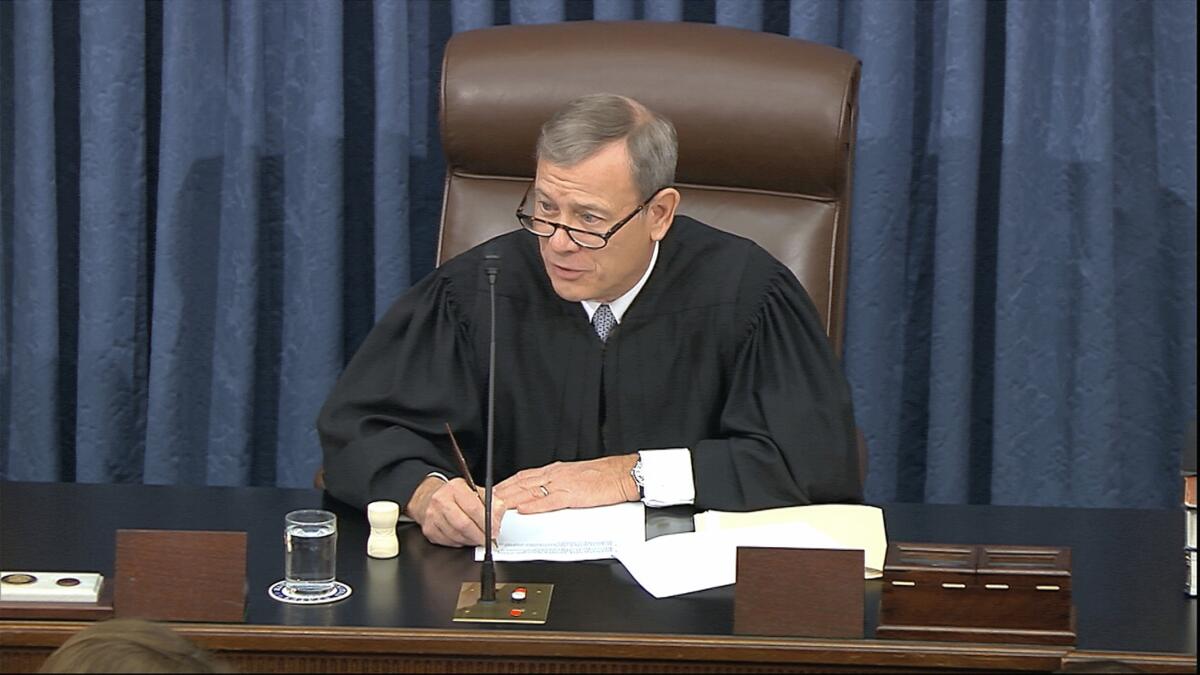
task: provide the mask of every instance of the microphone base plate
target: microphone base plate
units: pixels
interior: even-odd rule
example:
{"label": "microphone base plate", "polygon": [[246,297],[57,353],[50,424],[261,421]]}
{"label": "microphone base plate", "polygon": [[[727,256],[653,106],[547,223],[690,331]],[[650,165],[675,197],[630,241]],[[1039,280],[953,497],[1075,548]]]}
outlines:
{"label": "microphone base plate", "polygon": [[[546,622],[554,584],[525,583],[513,582],[496,583],[496,600],[492,602],[479,602],[481,582],[463,582],[452,621],[459,622],[541,624]],[[518,601],[512,599],[513,591],[523,587],[526,591],[525,599]]]}

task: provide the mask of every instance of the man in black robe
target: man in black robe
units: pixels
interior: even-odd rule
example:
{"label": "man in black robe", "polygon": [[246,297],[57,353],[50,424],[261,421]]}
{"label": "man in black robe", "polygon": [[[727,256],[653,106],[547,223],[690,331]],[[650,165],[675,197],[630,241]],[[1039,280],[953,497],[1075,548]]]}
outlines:
{"label": "man in black robe", "polygon": [[445,263],[402,296],[369,334],[331,394],[317,421],[325,453],[325,481],[329,493],[356,506],[378,499],[398,500],[432,542],[447,545],[477,545],[483,541],[483,506],[459,474],[445,429],[448,422],[477,473],[484,462],[490,321],[484,254],[499,255],[496,295],[495,468],[494,523],[513,507],[524,513],[642,500],[651,506],[693,504],[700,509],[746,510],[862,499],[849,390],[811,301],[791,271],[754,243],[675,213],[681,197],[673,184],[677,142],[670,122],[626,97],[601,94],[572,101],[544,125],[538,143],[537,175],[519,208],[520,230],[502,235]]}

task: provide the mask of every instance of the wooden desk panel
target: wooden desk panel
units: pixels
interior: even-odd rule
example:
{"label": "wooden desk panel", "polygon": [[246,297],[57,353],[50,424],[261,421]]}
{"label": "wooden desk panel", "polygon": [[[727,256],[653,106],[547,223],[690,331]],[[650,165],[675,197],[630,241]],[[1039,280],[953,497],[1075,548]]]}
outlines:
{"label": "wooden desk panel", "polygon": [[[853,672],[952,669],[1051,671],[1069,664],[1117,660],[1147,672],[1194,672],[1195,656],[1143,653],[1077,652],[1062,647],[909,642],[885,640],[815,640],[698,636],[647,636],[523,631],[501,636],[473,630],[426,630],[253,626],[237,627],[199,624],[173,624],[173,628],[245,672],[651,672],[730,672],[749,673],[844,670]],[[65,639],[88,624],[75,622],[0,622],[0,647],[4,652],[2,672],[32,672]]]}
{"label": "wooden desk panel", "polygon": [[[449,619],[459,583],[478,575],[468,551],[429,546],[412,525],[401,528],[401,558],[381,562],[365,557],[366,518],[314,491],[297,490],[0,483],[0,565],[11,568],[96,570],[112,575],[113,535],[117,527],[240,529],[249,532],[247,625],[173,624],[177,630],[245,671],[314,672],[448,672],[762,672],[965,669],[1050,670],[1094,660],[1117,660],[1150,672],[1193,672],[1196,664],[1195,599],[1184,599],[1178,577],[1182,572],[1182,523],[1171,512],[913,505],[899,504],[884,509],[891,539],[1071,545],[1074,550],[1080,639],[1077,647],[931,643],[890,640],[830,640],[752,637],[733,634],[731,587],[656,601],[639,588],[617,562],[498,564],[499,578],[560,583],[545,629],[508,626],[456,627]],[[281,521],[288,510],[316,506],[332,507],[340,516],[339,577],[356,588],[353,597],[329,607],[282,606],[266,597],[266,585],[282,576]],[[0,621],[0,671],[33,671],[50,652],[85,624],[59,621]],[[867,582],[866,636],[873,637],[881,582]]]}
{"label": "wooden desk panel", "polygon": [[[725,636],[643,635],[541,631],[427,630],[254,626],[240,627],[198,624],[172,624],[176,630],[235,664],[270,664],[269,671],[284,668],[288,672],[335,672],[386,665],[387,671],[422,671],[422,666],[441,664],[453,670],[483,668],[491,672],[514,672],[509,666],[520,664],[520,671],[555,672],[664,672],[780,672],[808,668],[855,670],[963,668],[1009,670],[1056,670],[1069,650],[1054,647],[910,642],[879,640],[811,640]],[[0,621],[0,646],[39,646],[45,654],[87,623],[26,622],[16,625]]]}

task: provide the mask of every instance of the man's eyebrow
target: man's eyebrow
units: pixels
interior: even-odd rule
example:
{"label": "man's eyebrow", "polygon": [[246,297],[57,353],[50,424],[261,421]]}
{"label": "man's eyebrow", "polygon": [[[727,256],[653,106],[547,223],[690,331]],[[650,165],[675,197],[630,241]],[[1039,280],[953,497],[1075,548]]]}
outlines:
{"label": "man's eyebrow", "polygon": [[[602,204],[587,202],[571,202],[570,207],[578,211],[597,212],[605,214],[609,214],[610,210]],[[541,190],[535,187],[533,190],[533,196],[537,199],[543,199],[551,202],[557,204],[557,201],[547,195]]]}
{"label": "man's eyebrow", "polygon": [[590,203],[581,202],[573,204],[577,210],[589,212],[609,213],[609,210],[605,206],[595,203]]}

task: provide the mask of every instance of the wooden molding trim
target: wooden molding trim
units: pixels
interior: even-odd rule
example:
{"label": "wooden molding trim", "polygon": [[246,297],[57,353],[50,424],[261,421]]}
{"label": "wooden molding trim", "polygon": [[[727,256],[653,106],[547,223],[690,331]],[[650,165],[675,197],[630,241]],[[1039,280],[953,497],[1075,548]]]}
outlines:
{"label": "wooden molding trim", "polygon": [[[340,654],[478,657],[625,660],[705,663],[820,664],[863,667],[870,666],[983,668],[1056,670],[1066,655],[1066,648],[1049,646],[991,645],[865,640],[836,640],[685,635],[650,635],[540,631],[493,631],[287,626],[232,626],[180,623],[171,625],[176,631],[213,652],[261,652],[301,654]],[[88,624],[77,622],[0,622],[0,647],[54,647]]]}
{"label": "wooden molding trim", "polygon": [[[1195,672],[1196,659],[1192,655],[1136,652],[1074,651],[1065,646],[950,643],[886,640],[797,639],[743,636],[653,635],[506,630],[390,629],[346,627],[230,625],[189,623],[171,623],[173,629],[207,649],[237,661],[269,659],[284,655],[294,659],[361,658],[373,661],[383,657],[406,656],[428,662],[462,659],[533,662],[544,660],[563,662],[568,661],[688,664],[688,668],[705,669],[705,664],[818,665],[845,668],[963,668],[1054,671],[1068,665],[1094,661],[1119,661],[1148,672]],[[0,621],[0,650],[52,650],[91,622],[65,621]]]}
{"label": "wooden molding trim", "polygon": [[1193,655],[1138,652],[1078,651],[1073,651],[1064,658],[1063,666],[1099,661],[1117,661],[1131,666],[1143,672],[1159,672],[1163,673],[1196,672],[1197,664],[1197,658]]}

